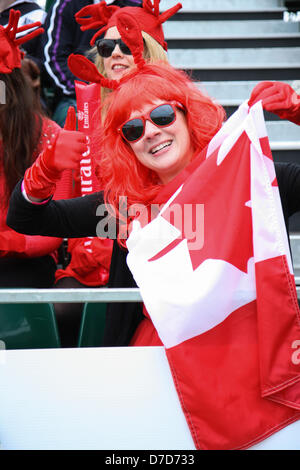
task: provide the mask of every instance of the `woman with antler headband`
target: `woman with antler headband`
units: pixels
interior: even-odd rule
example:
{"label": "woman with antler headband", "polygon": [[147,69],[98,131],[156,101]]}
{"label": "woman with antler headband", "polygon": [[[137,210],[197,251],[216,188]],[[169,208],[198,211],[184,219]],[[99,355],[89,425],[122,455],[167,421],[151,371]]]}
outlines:
{"label": "woman with antler headband", "polygon": [[[6,216],[10,195],[16,183],[35,159],[45,145],[57,136],[60,128],[52,121],[44,117],[33,92],[32,88],[21,70],[21,60],[23,56],[19,46],[43,32],[39,22],[18,27],[20,12],[10,10],[9,24],[5,27],[0,26],[1,49],[0,54],[0,78],[1,88],[0,113],[0,138],[1,192],[0,243],[0,287],[52,287],[54,280],[54,274],[56,270],[57,250],[62,242],[61,238],[36,237],[21,235],[10,229],[6,224]],[[62,183],[58,184],[55,198],[59,197],[58,193],[67,187],[66,173]],[[18,34],[29,30],[29,34],[17,38]],[[67,193],[63,192],[61,196],[66,197]]]}
{"label": "woman with antler headband", "polygon": [[[94,58],[95,65],[101,74],[109,79],[119,80],[125,74],[134,66],[134,63],[131,51],[122,40],[119,32],[117,28],[117,21],[120,14],[127,13],[135,18],[141,30],[144,44],[143,53],[144,58],[151,63],[159,61],[168,62],[167,53],[167,44],[165,40],[162,25],[166,21],[178,11],[182,7],[180,3],[160,14],[159,9],[160,0],[143,0],[141,8],[137,7],[128,7],[120,8],[114,5],[109,5],[103,0],[99,4],[86,6],[79,11],[75,16],[83,31],[97,28],[98,30],[92,38],[90,43],[93,48],[90,53]],[[103,100],[110,89],[104,87],[101,91]]]}

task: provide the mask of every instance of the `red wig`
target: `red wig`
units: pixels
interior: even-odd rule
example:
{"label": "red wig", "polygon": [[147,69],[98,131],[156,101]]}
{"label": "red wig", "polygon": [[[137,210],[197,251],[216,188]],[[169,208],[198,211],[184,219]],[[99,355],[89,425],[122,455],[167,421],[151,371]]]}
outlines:
{"label": "red wig", "polygon": [[101,182],[104,189],[105,201],[110,206],[121,222],[122,216],[119,211],[120,199],[127,197],[127,206],[142,204],[146,206],[151,203],[162,186],[155,172],[144,167],[137,159],[129,144],[125,142],[117,130],[121,124],[129,118],[132,111],[140,111],[144,105],[151,104],[157,100],[161,100],[167,102],[176,101],[182,104],[186,110],[185,114],[195,156],[207,145],[220,128],[225,118],[225,113],[223,108],[201,92],[184,72],[175,69],[168,64],[160,64],[148,65],[138,72],[133,72],[127,75],[124,83],[106,98],[102,110],[105,117],[103,124],[99,129],[96,139],[96,147],[101,150],[101,158],[99,153],[99,163],[101,170]]}

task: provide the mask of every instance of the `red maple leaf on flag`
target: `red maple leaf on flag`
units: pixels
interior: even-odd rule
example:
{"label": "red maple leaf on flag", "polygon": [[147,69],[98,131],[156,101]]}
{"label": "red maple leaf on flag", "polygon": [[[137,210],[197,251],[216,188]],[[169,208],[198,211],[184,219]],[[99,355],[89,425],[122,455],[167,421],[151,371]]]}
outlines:
{"label": "red maple leaf on flag", "polygon": [[[233,146],[220,164],[217,163],[219,149],[215,150],[192,174],[183,186],[179,194],[161,215],[182,233],[179,237],[154,256],[148,261],[155,261],[169,252],[184,239],[186,239],[192,264],[194,271],[206,259],[220,259],[226,261],[247,274],[247,261],[253,256],[252,241],[252,232],[251,209],[248,204],[251,198],[250,189],[250,142],[245,131]],[[185,206],[200,204],[204,204],[204,227],[197,227],[198,231],[203,229],[204,241],[202,248],[198,249],[193,248],[194,240],[186,236],[185,224],[193,225],[193,221],[186,219]],[[237,180],[236,176],[241,165],[246,166],[242,174],[249,175],[248,179]],[[182,207],[182,218],[173,217],[174,205]],[[248,150],[248,155],[245,159],[245,146]],[[239,158],[242,150],[244,154],[243,159]],[[199,185],[201,181],[201,194],[199,194]],[[211,175],[209,181],[205,175]],[[249,145],[245,145],[248,140]],[[238,222],[242,219],[242,224]],[[195,211],[191,212],[195,215]]]}

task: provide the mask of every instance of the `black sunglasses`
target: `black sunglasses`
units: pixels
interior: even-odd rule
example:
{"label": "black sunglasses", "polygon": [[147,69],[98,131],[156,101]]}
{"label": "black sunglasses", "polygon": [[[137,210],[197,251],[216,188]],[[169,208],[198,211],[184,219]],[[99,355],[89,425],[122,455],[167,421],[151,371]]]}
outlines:
{"label": "black sunglasses", "polygon": [[118,44],[119,47],[122,53],[126,55],[132,55],[132,54],[128,46],[124,43],[122,39],[106,39],[102,38],[104,39],[99,39],[96,41],[96,45],[98,53],[101,57],[107,58],[111,56],[117,44]]}
{"label": "black sunglasses", "polygon": [[125,140],[130,143],[137,141],[142,138],[145,132],[145,124],[146,120],[149,120],[157,126],[160,127],[166,127],[171,125],[176,119],[176,111],[175,106],[182,110],[185,108],[179,103],[175,102],[170,104],[164,104],[157,106],[144,115],[133,119],[128,120],[124,123],[121,126],[118,130],[122,135]]}

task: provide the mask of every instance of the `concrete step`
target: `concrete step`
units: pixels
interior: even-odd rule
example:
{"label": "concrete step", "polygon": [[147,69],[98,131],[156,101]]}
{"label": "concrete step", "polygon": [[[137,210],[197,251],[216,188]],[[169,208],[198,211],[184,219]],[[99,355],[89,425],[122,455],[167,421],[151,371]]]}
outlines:
{"label": "concrete step", "polygon": [[254,48],[242,49],[238,48],[218,49],[202,49],[198,50],[174,49],[170,49],[168,52],[170,63],[174,66],[181,69],[191,70],[198,69],[196,70],[241,69],[274,69],[278,68],[291,69],[300,67],[300,47],[287,48],[277,47],[275,48]]}
{"label": "concrete step", "polygon": [[284,38],[298,37],[300,42],[300,23],[288,23],[281,20],[255,21],[232,21],[221,20],[217,21],[172,21],[164,23],[164,29],[166,40],[172,40],[177,39],[182,40],[193,39],[197,40],[201,39],[236,38]]}
{"label": "concrete step", "polygon": [[269,140],[275,144],[277,142],[291,142],[298,143],[300,149],[300,127],[297,125],[288,121],[279,120],[281,121],[272,121],[266,122],[267,132],[268,132]]}
{"label": "concrete step", "polygon": [[[250,11],[285,10],[284,3],[282,0],[210,0],[185,0],[181,1],[182,5],[183,5],[182,12],[197,12],[210,11],[214,12],[227,11]],[[175,4],[174,0],[161,0],[160,7],[162,12],[163,11],[170,8]]]}
{"label": "concrete step", "polygon": [[[231,112],[227,113],[228,118],[237,108],[240,104],[249,98],[253,89],[258,82],[259,81],[249,81],[221,82],[197,82],[196,84],[199,89],[206,93],[227,109],[229,108]],[[266,125],[272,149],[278,151],[283,151],[300,150],[300,129],[297,125],[284,120],[282,120],[272,113],[265,112]],[[293,81],[285,81],[292,86]]]}
{"label": "concrete step", "polygon": [[192,38],[168,39],[168,46],[169,50],[174,49],[186,49],[184,50],[193,49],[214,49],[237,48],[245,50],[245,49],[262,48],[290,48],[299,47],[300,41],[300,33],[294,33],[292,34],[269,34],[253,36],[248,35],[241,36],[235,35],[219,37],[212,36]]}

